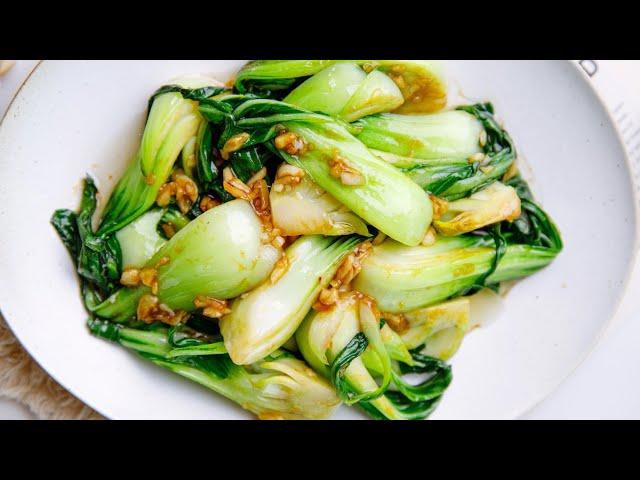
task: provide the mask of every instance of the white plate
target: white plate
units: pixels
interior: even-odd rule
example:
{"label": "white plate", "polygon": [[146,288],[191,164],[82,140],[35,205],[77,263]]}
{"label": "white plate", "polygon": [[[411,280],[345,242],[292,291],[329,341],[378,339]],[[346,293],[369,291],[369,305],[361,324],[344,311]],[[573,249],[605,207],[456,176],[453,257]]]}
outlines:
{"label": "white plate", "polygon": [[[473,311],[474,317],[483,316],[486,324],[469,335],[453,362],[454,380],[433,418],[516,418],[550,393],[587,355],[614,314],[625,287],[636,243],[636,212],[626,155],[606,110],[579,71],[568,62],[459,62],[447,62],[454,92],[460,85],[467,97],[492,101],[524,158],[534,192],[559,225],[566,248],[550,267],[516,285],[504,299]],[[46,61],[37,68],[19,92],[0,128],[0,309],[14,332],[31,354],[55,379],[88,404],[110,418],[252,418],[236,405],[200,387],[152,365],[119,347],[88,335],[85,326],[85,316],[71,262],[48,220],[55,208],[77,208],[80,180],[87,171],[97,176],[103,192],[108,193],[139,141],[148,96],[167,79],[186,73],[209,73],[226,80],[243,62],[237,61],[68,62]],[[360,418],[357,412],[342,407],[335,418]]]}

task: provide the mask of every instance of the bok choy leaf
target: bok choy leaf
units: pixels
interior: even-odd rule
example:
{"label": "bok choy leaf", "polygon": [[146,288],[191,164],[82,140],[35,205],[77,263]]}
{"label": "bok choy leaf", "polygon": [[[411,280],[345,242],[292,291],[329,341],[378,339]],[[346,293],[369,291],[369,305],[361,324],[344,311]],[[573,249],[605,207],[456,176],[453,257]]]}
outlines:
{"label": "bok choy leaf", "polygon": [[171,344],[171,329],[164,326],[156,325],[142,329],[127,328],[107,321],[89,320],[89,329],[95,335],[120,344],[156,364],[218,393],[264,419],[319,419],[329,417],[340,402],[330,384],[313,372],[301,361],[280,349],[267,357],[250,365],[240,366],[233,363],[227,354],[220,352],[197,355],[193,353],[194,345],[188,355],[177,355],[173,352],[180,349]]}

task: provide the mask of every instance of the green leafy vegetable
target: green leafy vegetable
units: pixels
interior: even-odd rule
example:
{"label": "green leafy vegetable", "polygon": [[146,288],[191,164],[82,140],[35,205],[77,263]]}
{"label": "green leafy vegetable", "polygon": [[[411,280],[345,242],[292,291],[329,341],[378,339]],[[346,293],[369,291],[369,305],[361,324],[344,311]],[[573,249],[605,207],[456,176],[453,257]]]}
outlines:
{"label": "green leafy vegetable", "polygon": [[51,221],[73,259],[83,283],[83,297],[96,299],[102,297],[106,293],[110,293],[115,288],[120,277],[120,271],[122,263],[122,256],[120,246],[114,235],[99,237],[93,233],[92,221],[96,208],[97,203],[96,199],[97,189],[93,180],[87,176],[84,181],[84,185],[79,213],[77,214],[68,210],[57,210],[53,215]]}
{"label": "green leafy vegetable", "polygon": [[286,260],[283,266],[284,272],[279,276],[277,271],[273,281],[266,282],[243,297],[235,300],[230,313],[220,320],[220,327],[229,354],[235,363],[240,364],[252,363],[281,347],[293,334],[304,318],[322,289],[328,285],[344,256],[351,252],[361,240],[358,236],[340,237],[304,236],[297,240],[285,250]]}
{"label": "green leafy vegetable", "polygon": [[[136,352],[154,363],[200,384],[233,401],[262,418],[315,419],[328,417],[339,404],[339,400],[330,385],[312,371],[301,361],[282,351],[277,351],[266,358],[245,367],[234,364],[224,352],[204,352],[200,355],[192,354],[197,347],[191,347],[189,355],[186,347],[181,355],[175,353],[177,349],[172,349],[169,342],[169,329],[162,326],[153,326],[143,330],[123,327],[107,321],[89,320],[89,329],[95,335],[117,343]],[[206,346],[211,351],[213,346]]]}
{"label": "green leafy vegetable", "polygon": [[[524,221],[502,222],[485,231],[477,231],[471,234],[454,237],[438,237],[433,245],[408,247],[389,239],[374,247],[372,253],[363,261],[362,270],[354,282],[354,287],[375,299],[383,311],[395,313],[406,312],[433,305],[449,298],[472,293],[483,286],[490,286],[505,281],[527,276],[545,267],[559,254],[563,247],[558,230],[546,213],[525,195],[521,200],[523,212],[526,216]],[[527,184],[517,176],[512,182],[521,192]]]}
{"label": "green leafy vegetable", "polygon": [[135,159],[116,186],[106,206],[98,232],[99,235],[106,235],[120,229],[143,214],[154,204],[160,188],[169,178],[175,161],[183,148],[190,138],[195,135],[202,120],[193,101],[183,99],[179,93],[166,93],[156,98],[150,113],[140,149]]}
{"label": "green leafy vegetable", "polygon": [[105,208],[98,232],[98,236],[104,236],[120,229],[137,218],[149,209],[154,203],[159,190],[169,177],[175,162],[185,146],[198,132],[203,120],[198,110],[198,102],[203,101],[211,96],[220,94],[225,89],[218,86],[202,86],[202,80],[198,78],[197,83],[187,78],[186,85],[198,85],[195,89],[172,84],[161,88],[150,98],[149,112],[140,146],[135,158],[115,188]]}
{"label": "green leafy vegetable", "polygon": [[470,328],[470,303],[468,297],[462,297],[451,301],[425,308],[408,312],[403,315],[409,324],[408,329],[401,333],[401,338],[408,349],[415,349],[424,346],[421,353],[443,360],[448,360],[456,353],[464,337]]}
{"label": "green leafy vegetable", "polygon": [[[383,331],[391,332],[386,325],[381,326],[368,302],[352,295],[340,299],[335,307],[327,311],[309,313],[296,333],[296,341],[305,360],[320,374],[331,379],[341,399],[348,404],[356,404],[374,418],[402,419],[423,418],[429,415],[451,380],[450,367],[435,359],[401,348],[406,352],[394,355],[397,336],[392,334],[382,335]],[[403,378],[404,373],[420,373],[427,376],[419,385],[413,385]],[[382,377],[378,384],[374,377]],[[392,357],[397,361],[392,365]],[[392,380],[395,390],[391,389]]]}
{"label": "green leafy vegetable", "polygon": [[441,234],[449,236],[467,233],[505,220],[513,221],[521,215],[521,202],[514,188],[499,182],[495,182],[467,197],[446,204],[446,210],[438,219],[433,221],[434,228]]}
{"label": "green leafy vegetable", "polygon": [[57,209],[50,220],[64,245],[66,247],[74,262],[77,262],[77,257],[80,247],[81,249],[80,238],[77,223],[77,214],[71,210],[65,209]]}
{"label": "green leafy vegetable", "polygon": [[516,189],[516,191],[521,200],[521,205],[522,213],[516,220],[509,224],[504,225],[503,229],[506,235],[510,235],[516,241],[520,243],[560,250],[564,247],[559,231],[552,220],[541,208],[534,200],[530,190],[526,182],[518,174],[506,182],[506,184]]}
{"label": "green leafy vegetable", "polygon": [[[327,418],[341,402],[356,406],[375,419],[424,419],[435,410],[453,379],[447,363],[471,329],[469,296],[483,288],[499,289],[500,282],[530,275],[548,265],[564,248],[557,226],[536,201],[515,167],[516,151],[510,136],[496,120],[491,103],[468,104],[445,112],[447,85],[439,62],[420,60],[272,60],[248,62],[237,74],[233,91],[214,79],[198,75],[179,78],[158,89],[149,100],[146,122],[138,151],[108,200],[102,218],[96,219],[97,189],[91,177],[86,177],[79,210],[56,209],[51,219],[80,276],[82,297],[91,317],[87,323],[92,334],[116,342],[158,365],[213,390],[262,418]],[[373,246],[361,242],[374,234]]]}
{"label": "green leafy vegetable", "polygon": [[[467,235],[455,237],[440,237],[433,246],[407,247],[391,240],[375,247],[372,254],[364,260],[362,271],[355,279],[354,287],[375,299],[382,310],[394,313],[406,312],[425,307],[464,293],[478,283],[483,275],[491,270],[495,256],[495,242],[489,235]],[[506,250],[494,273],[485,280],[488,284],[528,276],[549,264],[558,254],[560,250],[527,245],[514,244],[506,246]]]}
{"label": "green leafy vegetable", "polygon": [[284,102],[312,111],[319,112],[338,117],[350,122],[367,115],[394,110],[404,103],[404,99],[399,88],[387,75],[375,70],[367,74],[358,66],[354,63],[337,63],[322,70],[301,84],[284,98]]}
{"label": "green leafy vegetable", "polygon": [[[362,67],[364,73],[382,72],[388,79],[395,83],[401,94],[403,102],[396,107],[400,113],[421,113],[438,111],[446,105],[447,88],[440,62],[420,60],[263,60],[250,62],[243,67],[236,77],[235,88],[239,93],[251,92],[267,98],[281,99],[299,84],[303,92],[313,97],[326,96],[344,96],[344,90],[353,90],[358,86],[356,80],[358,76],[362,78],[353,68],[354,64]],[[386,84],[381,87],[380,80],[375,79],[373,83],[378,85],[378,88],[365,87],[357,94],[355,104],[367,105],[376,102],[374,92],[379,89],[383,98],[390,89]],[[320,79],[311,78],[307,86],[300,82],[313,75],[320,75]],[[394,100],[389,104],[390,109],[395,104],[397,95],[394,91],[391,96]],[[296,93],[293,100],[300,99],[302,95]],[[321,100],[318,111],[326,111],[321,108],[324,104]],[[360,107],[353,105],[351,111],[357,111]],[[333,66],[342,70],[327,70]],[[332,98],[326,98],[329,104],[333,103]],[[338,84],[331,88],[331,83]],[[350,65],[344,68],[342,64]],[[335,102],[340,105],[345,102]]]}
{"label": "green leafy vegetable", "polygon": [[[194,311],[193,301],[199,295],[222,299],[233,298],[251,289],[266,279],[280,256],[280,251],[269,244],[262,244],[263,227],[249,203],[243,200],[235,200],[209,210],[190,222],[157,251],[145,266],[154,268],[164,257],[169,259],[167,264],[157,267],[158,300],[173,310]],[[149,293],[149,287],[142,285],[135,288],[121,288],[93,311],[98,316],[122,322],[129,320],[135,315],[138,302],[144,293]]]}
{"label": "green leafy vegetable", "polygon": [[344,125],[326,116],[312,113],[270,100],[253,100],[244,103],[234,111],[238,127],[251,133],[256,131],[264,138],[276,136],[275,127],[280,124],[293,135],[292,141],[305,143],[298,151],[288,150],[286,146],[277,151],[288,162],[303,169],[313,181],[361,218],[389,236],[408,245],[416,245],[421,242],[431,221],[432,212],[431,203],[423,191],[399,171],[373,155],[362,143],[352,136]]}
{"label": "green leafy vegetable", "polygon": [[272,211],[274,226],[278,228],[284,235],[291,236],[320,234],[325,235],[348,235],[354,233],[365,236],[370,236],[366,224],[356,215],[316,184],[306,175],[291,165],[283,164],[279,169],[276,176],[286,177],[294,168],[294,173],[304,174],[298,183],[290,185],[277,184],[271,189],[269,198]]}
{"label": "green leafy vegetable", "polygon": [[493,106],[489,103],[457,107],[456,110],[426,115],[411,115],[383,114],[366,117],[354,123],[359,130],[357,137],[378,156],[398,168],[426,190],[447,200],[455,200],[474,193],[503,176],[516,158],[516,151],[508,132],[501,128],[493,116]]}

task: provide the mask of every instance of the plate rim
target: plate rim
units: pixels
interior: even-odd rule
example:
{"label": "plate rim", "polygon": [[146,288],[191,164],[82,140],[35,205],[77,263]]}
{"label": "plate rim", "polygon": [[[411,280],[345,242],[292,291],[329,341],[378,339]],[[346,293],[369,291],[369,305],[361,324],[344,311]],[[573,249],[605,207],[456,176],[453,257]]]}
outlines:
{"label": "plate rim", "polygon": [[637,264],[640,253],[640,193],[636,187],[636,183],[633,174],[633,165],[627,148],[617,124],[607,104],[600,93],[589,79],[585,71],[574,61],[566,60],[578,74],[597,99],[614,131],[618,142],[621,146],[628,174],[628,178],[631,188],[631,194],[633,198],[634,226],[635,224],[633,243],[629,268],[628,268],[621,288],[622,292],[608,318],[594,337],[589,346],[581,355],[575,364],[551,389],[547,394],[540,397],[515,418],[521,418],[532,412],[546,400],[550,398],[559,388],[564,383],[582,366],[611,330],[615,318],[619,316],[620,311],[630,292],[629,285]]}
{"label": "plate rim", "polygon": [[[515,415],[512,419],[519,419],[536,409],[541,403],[550,398],[567,379],[571,377],[600,344],[609,331],[619,313],[629,294],[629,284],[640,254],[640,193],[636,187],[636,183],[632,173],[633,168],[629,153],[613,116],[602,96],[589,79],[583,69],[572,60],[565,60],[562,62],[570,64],[573,70],[578,70],[577,75],[595,97],[603,110],[608,121],[615,133],[615,137],[622,151],[633,201],[633,215],[634,221],[633,242],[630,263],[621,287],[621,292],[610,314],[591,341],[589,345],[575,362],[574,366],[546,392],[538,396],[527,408]],[[75,387],[71,387],[63,383],[42,364],[32,353],[12,327],[11,320],[3,312],[0,304],[0,314],[9,330],[34,362],[49,376],[77,399],[94,410],[107,419],[115,419],[84,399],[82,395],[77,393]],[[56,60],[39,60],[17,88],[0,120],[0,130],[2,130],[5,120],[14,109],[16,101],[36,71],[46,62],[50,63]]]}

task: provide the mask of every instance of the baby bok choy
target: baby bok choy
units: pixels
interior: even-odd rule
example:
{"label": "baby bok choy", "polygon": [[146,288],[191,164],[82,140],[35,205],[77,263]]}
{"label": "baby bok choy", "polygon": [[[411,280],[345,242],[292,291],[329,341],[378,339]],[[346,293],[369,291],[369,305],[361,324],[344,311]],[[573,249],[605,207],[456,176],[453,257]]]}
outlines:
{"label": "baby bok choy", "polygon": [[286,249],[285,255],[272,273],[270,280],[243,296],[235,300],[228,315],[223,316],[220,321],[220,327],[227,350],[233,361],[238,364],[249,364],[268,355],[285,344],[294,333],[317,298],[321,290],[327,286],[336,272],[342,259],[354,249],[361,240],[358,236],[326,237],[317,235],[301,237]]}
{"label": "baby bok choy", "polygon": [[478,230],[470,234],[451,237],[438,236],[432,245],[409,247],[388,239],[373,248],[372,253],[363,261],[361,273],[355,279],[353,287],[375,299],[382,311],[394,313],[408,312],[435,304],[452,297],[463,295],[482,287],[527,276],[541,269],[553,261],[564,247],[556,226],[543,210],[532,200],[526,183],[518,176],[509,182],[519,193],[522,211],[519,217],[512,222],[505,221],[495,225],[486,231]]}
{"label": "baby bok choy", "polygon": [[328,116],[317,114],[273,100],[248,100],[234,110],[234,128],[264,141],[268,141],[285,161],[302,169],[311,180],[358,216],[390,237],[408,245],[418,245],[423,239],[432,220],[432,208],[430,200],[423,190],[400,171],[374,155],[357,139],[350,134],[346,126]]}
{"label": "baby bok choy", "polygon": [[[157,324],[143,328],[130,328],[107,321],[92,319],[89,323],[89,329],[95,335],[116,342],[158,365],[199,384],[233,401],[263,419],[320,419],[329,417],[340,402],[330,384],[307,367],[304,363],[281,349],[250,365],[242,366],[234,364],[224,350],[217,347],[217,343],[207,344],[195,339],[178,339],[176,329]],[[193,354],[199,349],[208,354]],[[184,347],[185,342],[192,346]]]}
{"label": "baby bok choy", "polygon": [[196,303],[218,305],[220,311],[225,312],[223,300],[235,297],[253,288],[268,277],[281,254],[281,250],[263,242],[263,226],[248,201],[237,199],[209,210],[190,222],[162,246],[146,263],[144,269],[124,271],[122,282],[130,286],[122,288],[95,308],[93,312],[100,317],[122,322],[129,320],[137,313],[138,320],[151,320],[172,321],[175,311],[190,312],[196,309]]}
{"label": "baby bok choy", "polygon": [[361,271],[354,283],[355,288],[375,299],[382,311],[394,313],[406,312],[438,303],[446,299],[463,294],[475,287],[528,276],[549,264],[559,254],[559,249],[517,244],[506,244],[495,269],[496,250],[494,239],[488,235],[464,235],[456,237],[439,237],[432,246],[407,247],[392,240],[387,240],[374,248],[372,254],[364,260]]}
{"label": "baby bok choy", "polygon": [[314,75],[296,88],[284,98],[284,102],[312,111],[320,112],[340,118],[346,121],[351,122],[367,115],[395,110],[405,102],[399,87],[386,75],[376,70],[366,73],[357,64],[344,62],[332,65]]}
{"label": "baby bok choy", "polygon": [[235,89],[240,93],[252,92],[261,96],[279,99],[287,97],[284,101],[312,110],[353,119],[379,111],[397,111],[401,113],[421,113],[438,111],[446,105],[447,88],[441,64],[436,61],[416,60],[267,60],[248,62],[236,76]]}
{"label": "baby bok choy", "polygon": [[359,130],[357,137],[378,156],[398,168],[424,189],[447,200],[459,199],[483,188],[504,175],[516,158],[515,148],[508,133],[500,127],[493,116],[492,104],[486,103],[459,107],[455,110],[425,115],[410,115],[384,114],[368,116],[354,123]]}
{"label": "baby bok choy", "polygon": [[441,234],[448,236],[471,232],[486,226],[504,221],[513,221],[521,215],[521,202],[515,189],[497,181],[467,197],[440,205],[439,217],[433,221],[434,228]]}
{"label": "baby bok choy", "polygon": [[[382,418],[397,420],[425,418],[433,411],[451,380],[450,367],[435,359],[407,350],[402,341],[386,324],[381,327],[380,315],[369,299],[355,292],[340,298],[334,308],[323,311],[311,310],[296,333],[296,341],[305,360],[320,374],[331,380],[341,399],[348,405],[356,404],[375,419]],[[412,385],[402,378],[406,372],[419,373],[427,376],[420,384]]]}
{"label": "baby bok choy", "polygon": [[161,88],[151,97],[149,111],[140,146],[134,160],[116,186],[108,201],[97,233],[101,237],[118,230],[146,212],[154,203],[161,187],[168,179],[175,163],[184,148],[197,134],[203,119],[198,110],[199,101],[222,92],[225,88],[218,85],[201,85],[190,78],[184,82],[188,86],[170,85]]}
{"label": "baby bok choy", "polygon": [[471,327],[470,316],[470,302],[468,297],[461,297],[454,300],[429,307],[401,314],[401,322],[405,324],[401,328],[400,336],[407,349],[420,349],[423,354],[443,360],[448,360],[454,355]]}

